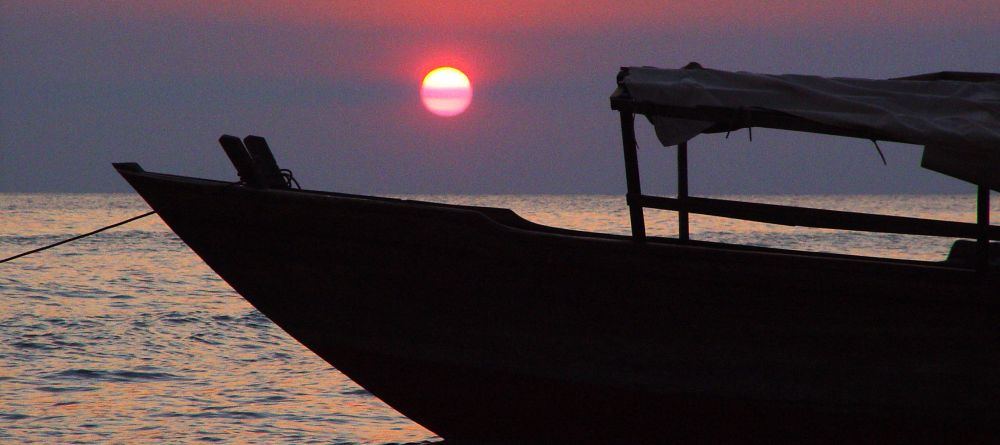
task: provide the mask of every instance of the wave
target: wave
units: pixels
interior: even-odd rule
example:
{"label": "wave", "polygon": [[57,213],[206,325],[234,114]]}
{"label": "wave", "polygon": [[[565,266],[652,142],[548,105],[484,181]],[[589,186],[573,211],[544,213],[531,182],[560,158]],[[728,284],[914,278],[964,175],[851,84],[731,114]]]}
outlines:
{"label": "wave", "polygon": [[109,382],[138,382],[151,381],[182,380],[183,378],[174,374],[163,372],[149,372],[129,370],[106,370],[84,369],[70,369],[50,374],[48,378],[59,380],[72,380],[76,381],[83,380]]}

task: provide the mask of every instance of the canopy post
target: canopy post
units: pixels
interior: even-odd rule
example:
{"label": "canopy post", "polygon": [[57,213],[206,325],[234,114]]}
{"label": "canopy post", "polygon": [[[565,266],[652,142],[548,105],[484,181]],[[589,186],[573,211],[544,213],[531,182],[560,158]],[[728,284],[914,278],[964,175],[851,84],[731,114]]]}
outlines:
{"label": "canopy post", "polygon": [[989,235],[990,221],[990,190],[987,185],[981,184],[978,185],[977,208],[977,217],[978,235],[977,239],[978,249],[978,255],[977,262],[980,270],[985,271],[989,269],[989,255],[990,239]]}
{"label": "canopy post", "polygon": [[637,145],[634,126],[634,115],[630,109],[622,109],[620,113],[627,186],[627,201],[629,208],[633,240],[641,242],[645,240],[645,227],[642,203],[632,197],[641,197],[641,190],[637,154]]}
{"label": "canopy post", "polygon": [[687,141],[677,144],[677,165],[678,171],[677,175],[678,183],[678,200],[680,205],[678,212],[678,236],[681,241],[685,241],[689,240],[689,224],[688,197],[688,172],[687,149]]}

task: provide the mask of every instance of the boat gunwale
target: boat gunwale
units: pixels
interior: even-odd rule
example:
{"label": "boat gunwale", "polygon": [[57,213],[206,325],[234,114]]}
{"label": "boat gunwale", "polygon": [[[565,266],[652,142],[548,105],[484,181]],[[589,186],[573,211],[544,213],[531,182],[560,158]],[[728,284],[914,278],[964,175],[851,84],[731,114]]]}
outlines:
{"label": "boat gunwale", "polygon": [[819,260],[832,260],[924,268],[943,271],[968,273],[969,277],[1000,275],[1000,269],[994,268],[984,273],[957,262],[894,258],[816,251],[812,251],[698,240],[681,240],[669,237],[649,236],[642,242],[636,242],[633,236],[570,229],[544,225],[526,219],[512,210],[505,208],[445,203],[419,200],[306,189],[283,189],[252,187],[237,181],[226,181],[124,168],[116,165],[116,169],[124,176],[137,176],[155,180],[176,182],[238,190],[247,193],[266,193],[275,196],[296,196],[314,198],[334,198],[365,202],[398,205],[426,209],[443,209],[467,212],[480,216],[502,230],[524,235],[562,237],[595,242],[613,242],[638,248],[655,248],[662,246],[698,250],[705,249],[757,254],[798,257]]}

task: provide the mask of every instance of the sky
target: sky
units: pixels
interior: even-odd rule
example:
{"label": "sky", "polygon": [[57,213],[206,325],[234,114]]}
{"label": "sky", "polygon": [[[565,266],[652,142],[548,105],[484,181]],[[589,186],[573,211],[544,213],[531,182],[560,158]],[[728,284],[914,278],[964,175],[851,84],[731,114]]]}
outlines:
{"label": "sky", "polygon": [[[265,136],[282,167],[290,168],[305,188],[374,194],[422,194],[623,193],[625,189],[619,122],[608,101],[620,66],[680,67],[694,60],[709,68],[763,73],[885,78],[945,70],[1000,72],[1000,3],[995,0],[803,1],[629,1],[625,0],[472,2],[468,1],[94,1],[0,0],[0,192],[126,192],[129,187],[112,171],[111,162],[138,161],[146,170],[229,180],[237,177],[216,140],[222,134]],[[694,138],[689,147],[691,194],[813,193],[972,193],[973,186],[919,168],[920,147],[881,143],[889,165],[884,165],[870,142],[755,129],[751,143],[744,133]],[[422,77],[437,66],[453,66],[469,74],[474,98],[466,113],[445,119],[423,109],[418,91]],[[644,193],[669,194],[674,192],[674,150],[659,146],[648,123],[640,119],[637,126]]]}

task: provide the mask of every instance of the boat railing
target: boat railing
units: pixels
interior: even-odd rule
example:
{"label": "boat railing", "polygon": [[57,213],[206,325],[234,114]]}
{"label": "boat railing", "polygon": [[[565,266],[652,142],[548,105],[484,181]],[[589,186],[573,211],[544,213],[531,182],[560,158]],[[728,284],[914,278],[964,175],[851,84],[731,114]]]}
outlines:
{"label": "boat railing", "polygon": [[[627,195],[627,200],[630,207],[634,205],[644,208],[678,211],[685,211],[698,214],[781,225],[843,230],[974,239],[979,236],[978,224],[950,221],[810,208],[697,197],[688,197],[686,203],[677,198],[643,195]],[[1000,240],[1000,226],[989,226],[988,237],[992,240]]]}
{"label": "boat railing", "polygon": [[[659,114],[691,119],[712,120],[712,115],[705,116],[637,103],[617,94],[612,99],[612,108],[620,113],[627,186],[627,195],[633,239],[638,242],[646,241],[644,208],[676,211],[678,215],[678,240],[685,241],[690,240],[689,213],[784,225],[828,229],[974,239],[979,248],[975,266],[982,271],[990,268],[989,248],[991,240],[1000,240],[1000,227],[989,224],[990,189],[984,184],[978,185],[977,202],[977,221],[972,223],[810,208],[688,196],[687,141],[677,144],[677,198],[646,195],[642,193],[639,174],[635,128],[635,114]],[[723,128],[739,128],[749,126],[746,120],[752,119],[755,126],[873,139],[872,135],[849,134],[832,128],[818,128],[815,124],[789,116],[765,114],[761,116],[726,116],[730,121],[716,124]],[[731,119],[743,119],[739,123]]]}

